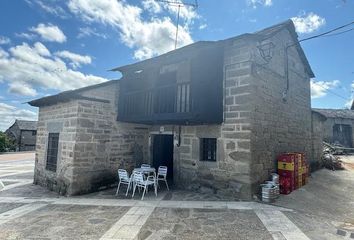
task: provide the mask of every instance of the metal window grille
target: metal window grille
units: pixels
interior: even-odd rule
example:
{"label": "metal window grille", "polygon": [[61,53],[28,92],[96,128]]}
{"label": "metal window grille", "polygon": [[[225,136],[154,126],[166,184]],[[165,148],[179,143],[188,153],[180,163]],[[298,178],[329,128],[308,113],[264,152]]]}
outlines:
{"label": "metal window grille", "polygon": [[201,156],[200,160],[203,161],[216,161],[216,159],[217,143],[216,138],[202,138],[201,141],[201,148],[200,150]]}
{"label": "metal window grille", "polygon": [[47,154],[47,158],[46,169],[55,172],[57,168],[57,163],[58,149],[59,137],[59,133],[49,133],[48,140]]}

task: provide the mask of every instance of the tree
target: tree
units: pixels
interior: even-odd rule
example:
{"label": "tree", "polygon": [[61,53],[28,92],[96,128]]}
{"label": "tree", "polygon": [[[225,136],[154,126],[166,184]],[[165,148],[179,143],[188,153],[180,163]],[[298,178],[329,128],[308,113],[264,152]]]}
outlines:
{"label": "tree", "polygon": [[0,131],[0,152],[4,152],[9,151],[14,149],[14,144],[13,140],[12,140],[4,133]]}

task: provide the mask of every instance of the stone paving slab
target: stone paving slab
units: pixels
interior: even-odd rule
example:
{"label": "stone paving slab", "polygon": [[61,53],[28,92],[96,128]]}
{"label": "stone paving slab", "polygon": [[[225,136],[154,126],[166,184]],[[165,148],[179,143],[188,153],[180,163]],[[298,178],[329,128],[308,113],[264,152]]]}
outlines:
{"label": "stone paving slab", "polygon": [[[20,186],[4,191],[0,191],[0,197],[24,197],[24,196],[29,198],[34,197],[41,198],[52,197],[56,197],[60,196],[58,194],[36,185],[31,184],[27,184],[27,185]],[[6,179],[10,179],[10,177],[6,177]],[[17,175],[16,178],[17,180]]]}
{"label": "stone paving slab", "polygon": [[280,232],[282,236],[283,236],[288,240],[310,240],[303,232],[280,211],[268,210],[256,210],[256,213],[259,218],[267,229],[271,234],[275,233],[275,236],[279,235]]}
{"label": "stone paving slab", "polygon": [[132,207],[129,211],[112,226],[99,240],[131,240],[136,239],[142,227],[146,222],[149,217],[154,210],[154,207]]}
{"label": "stone paving slab", "polygon": [[211,209],[182,209],[156,208],[140,231],[138,238],[140,240],[151,240],[168,239],[175,240],[179,239],[188,240],[196,240],[200,239],[217,240],[223,239],[228,240],[242,239],[243,240],[270,240],[273,238],[253,211],[245,210]]}
{"label": "stone paving slab", "polygon": [[34,175],[33,171],[28,171],[30,172],[23,173],[19,173],[13,174],[6,176],[1,177],[1,178],[12,179],[28,179],[33,180]]}
{"label": "stone paving slab", "polygon": [[24,205],[23,203],[1,203],[0,206],[0,213],[2,213],[13,209]]}
{"label": "stone paving slab", "polygon": [[5,224],[0,225],[0,239],[50,239],[93,240],[97,240],[119,219],[130,209],[126,207],[86,206],[70,205],[49,205],[13,219]]}

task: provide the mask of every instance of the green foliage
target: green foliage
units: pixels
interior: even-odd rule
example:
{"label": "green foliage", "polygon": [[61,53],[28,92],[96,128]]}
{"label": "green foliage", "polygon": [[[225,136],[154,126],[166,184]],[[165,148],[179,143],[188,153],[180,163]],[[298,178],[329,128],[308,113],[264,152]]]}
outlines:
{"label": "green foliage", "polygon": [[0,131],[0,152],[5,152],[13,150],[15,148],[14,143],[6,134]]}

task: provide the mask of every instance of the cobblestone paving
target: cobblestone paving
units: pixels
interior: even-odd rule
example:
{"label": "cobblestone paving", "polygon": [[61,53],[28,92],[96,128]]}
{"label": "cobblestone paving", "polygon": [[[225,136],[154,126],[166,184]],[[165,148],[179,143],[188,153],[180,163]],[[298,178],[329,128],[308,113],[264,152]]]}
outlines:
{"label": "cobblestone paving", "polygon": [[94,240],[98,239],[120,218],[128,211],[129,207],[116,207],[64,205],[49,205],[29,213],[19,218],[17,218],[0,226],[0,239],[63,239],[72,240],[83,239],[87,240],[91,239]]}
{"label": "cobblestone paving", "polygon": [[250,239],[265,240],[272,239],[271,236],[253,211],[241,210],[206,209],[180,209],[156,208],[140,232],[139,236],[139,240],[175,240],[179,239],[188,240],[196,240],[200,239],[217,240],[224,239],[228,240],[241,239],[245,240]]}

